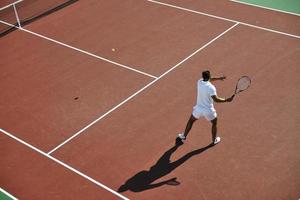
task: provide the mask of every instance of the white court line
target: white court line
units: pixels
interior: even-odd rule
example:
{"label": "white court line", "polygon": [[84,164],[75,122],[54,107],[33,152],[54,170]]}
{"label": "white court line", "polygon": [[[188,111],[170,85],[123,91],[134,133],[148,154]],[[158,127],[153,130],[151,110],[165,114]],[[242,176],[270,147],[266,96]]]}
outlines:
{"label": "white court line", "polygon": [[218,19],[235,23],[238,23],[247,26],[263,30],[271,32],[288,36],[296,38],[300,38],[300,36],[291,34],[284,32],[278,31],[271,29],[258,26],[242,22],[239,21],[226,18],[217,16],[215,15],[209,14],[202,12],[185,8],[184,7],[176,6],[171,4],[159,2],[160,1],[150,0],[145,0],[152,3],[159,4],[165,6],[170,7],[181,10],[189,12],[206,16]]}
{"label": "white court line", "polygon": [[18,200],[18,199],[6,191],[4,189],[0,188],[0,192],[4,193],[5,195],[9,197],[13,200]]}
{"label": "white court line", "polygon": [[9,8],[9,7],[19,3],[23,1],[24,0],[19,0],[17,1],[12,3],[0,8],[0,11],[5,10],[3,9]]}
{"label": "white court line", "polygon": [[[155,79],[147,85],[132,95],[115,107],[106,113],[84,128],[71,137],[48,153],[44,153],[44,152],[29,144],[7,132],[2,129],[0,131],[12,138],[32,149],[52,160],[61,165],[65,167],[88,180],[101,187],[124,199],[129,199],[125,197],[93,179],[68,165],[58,160],[50,155],[52,153],[88,128],[107,115],[131,99],[159,80],[166,75],[176,68],[189,59],[197,53],[205,48],[239,24],[250,25],[245,23],[244,23],[233,20],[228,19],[195,11],[180,7],[155,1],[147,0],[150,2],[156,3],[183,10],[212,17],[232,22],[236,23],[229,28],[197,50],[183,60],[177,64],[160,76],[156,77],[148,74],[147,76],[149,76]],[[52,39],[33,32],[22,28],[16,27],[21,30],[32,34],[45,39],[56,43],[70,48],[81,52],[86,54],[112,63],[127,68],[127,67],[120,64],[114,62],[79,49]],[[250,26],[282,34],[287,35],[294,37],[300,37],[297,36],[264,28],[252,25]],[[0,20],[1,23],[7,24],[7,23]],[[14,27],[14,25],[8,24]],[[135,71],[137,70],[132,70]]]}
{"label": "white court line", "polygon": [[76,137],[84,131],[112,112],[118,108],[122,105],[130,100],[140,93],[153,84],[169,73],[183,63],[189,59],[197,53],[205,48],[219,38],[232,29],[240,23],[237,23],[232,26],[210,41],[197,50],[177,64],[167,71],[160,76],[132,95],[107,112],[82,129],[76,133],[59,145],[52,150],[48,152],[49,155]]}
{"label": "white court line", "polygon": [[18,13],[17,14],[17,10],[15,4],[13,4],[13,6],[15,14],[16,20],[17,18],[18,27],[21,27],[21,24]]}
{"label": "white court line", "polygon": [[293,15],[298,16],[300,16],[300,14],[295,13],[286,11],[273,8],[262,6],[251,3],[244,2],[237,0],[231,0],[229,1],[242,4],[249,5],[255,7],[261,8],[274,11],[284,13]]}
{"label": "white court line", "polygon": [[0,132],[1,132],[13,139],[19,142],[33,150],[37,152],[50,159],[68,169],[86,179],[95,184],[121,198],[121,199],[128,200],[129,200],[128,198],[122,195],[106,186],[90,177],[86,175],[72,167],[57,159],[45,153],[39,149],[29,144],[22,140],[10,133],[0,128]]}
{"label": "white court line", "polygon": [[20,30],[31,34],[36,36],[47,40],[63,46],[74,50],[82,53],[93,57],[107,62],[121,67],[127,69],[144,75],[152,78],[154,79],[158,78],[155,76],[130,67],[113,61],[86,51],[72,46],[59,41],[42,35],[26,29],[14,25],[1,20],[0,19],[0,23],[2,23]]}
{"label": "white court line", "polygon": [[110,63],[124,68],[130,70],[147,76],[152,78],[156,79],[157,77],[147,73],[141,71],[124,65],[110,60],[100,56],[94,54],[80,49],[66,44],[50,38],[37,33],[31,31],[23,28],[18,28],[21,30],[25,32],[30,33],[34,35],[42,38],[47,40],[61,45],[69,48],[80,52],[85,54],[102,60]]}

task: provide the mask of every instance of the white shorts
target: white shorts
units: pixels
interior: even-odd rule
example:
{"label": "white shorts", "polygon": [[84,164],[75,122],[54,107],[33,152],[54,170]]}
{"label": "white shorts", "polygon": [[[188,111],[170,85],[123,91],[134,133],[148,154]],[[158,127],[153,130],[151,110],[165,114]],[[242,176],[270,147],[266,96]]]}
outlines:
{"label": "white shorts", "polygon": [[194,106],[192,114],[196,119],[199,119],[200,117],[204,117],[209,121],[210,121],[216,118],[217,116],[216,110],[212,108],[212,109],[203,108],[198,106]]}

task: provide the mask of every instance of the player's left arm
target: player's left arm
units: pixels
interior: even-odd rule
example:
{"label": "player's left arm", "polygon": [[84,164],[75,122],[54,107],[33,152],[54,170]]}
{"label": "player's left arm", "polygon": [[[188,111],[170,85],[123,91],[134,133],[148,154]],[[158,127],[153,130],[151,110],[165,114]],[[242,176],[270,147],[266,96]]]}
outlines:
{"label": "player's left arm", "polygon": [[218,80],[223,81],[226,79],[226,76],[215,76],[217,77],[212,77],[211,76],[210,81],[220,81]]}
{"label": "player's left arm", "polygon": [[219,80],[223,80],[222,81],[226,79],[226,76],[221,76],[217,77],[211,77],[210,79],[211,83],[213,81]]}

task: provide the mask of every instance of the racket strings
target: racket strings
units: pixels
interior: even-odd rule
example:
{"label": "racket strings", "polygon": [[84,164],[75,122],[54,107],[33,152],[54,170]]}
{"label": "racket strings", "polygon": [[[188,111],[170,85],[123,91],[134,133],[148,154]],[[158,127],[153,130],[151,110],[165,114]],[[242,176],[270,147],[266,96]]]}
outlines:
{"label": "racket strings", "polygon": [[250,86],[251,82],[251,80],[247,77],[243,77],[240,79],[239,80],[237,84],[237,88],[241,91],[246,89]]}

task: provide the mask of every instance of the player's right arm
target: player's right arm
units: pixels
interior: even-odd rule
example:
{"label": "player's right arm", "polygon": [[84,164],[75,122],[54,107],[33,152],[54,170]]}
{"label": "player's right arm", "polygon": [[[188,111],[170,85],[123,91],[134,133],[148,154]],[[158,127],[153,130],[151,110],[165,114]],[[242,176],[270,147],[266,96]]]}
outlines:
{"label": "player's right arm", "polygon": [[214,101],[214,102],[218,103],[231,102],[233,100],[234,96],[232,96],[228,98],[223,98],[216,96],[218,95],[214,95],[212,96],[211,96]]}

